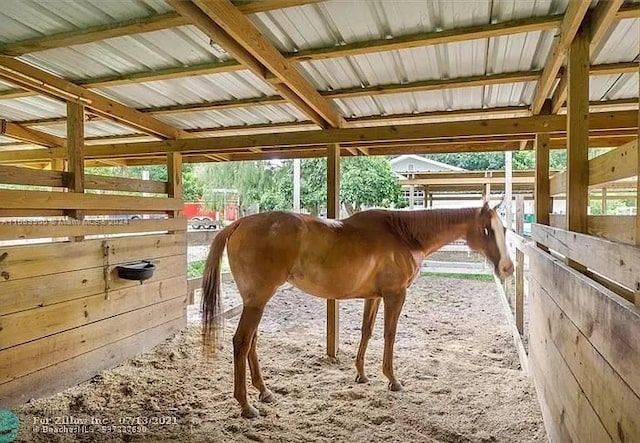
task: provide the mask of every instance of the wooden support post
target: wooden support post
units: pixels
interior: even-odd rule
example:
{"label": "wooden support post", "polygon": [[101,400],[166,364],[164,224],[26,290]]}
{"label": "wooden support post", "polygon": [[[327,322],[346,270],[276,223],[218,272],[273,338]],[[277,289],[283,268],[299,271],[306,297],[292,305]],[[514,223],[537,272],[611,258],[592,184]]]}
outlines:
{"label": "wooden support post", "polygon": [[[635,242],[637,246],[640,246],[640,107],[638,113],[638,145],[637,147],[638,153],[636,157],[637,168],[636,171],[637,175],[636,192],[636,215],[635,238]],[[635,289],[635,302],[636,306],[640,307],[640,286]],[[639,83],[639,103],[640,101],[640,81]],[[640,61],[639,63],[639,76],[640,74]]]}
{"label": "wooden support post", "polygon": [[535,143],[535,215],[536,223],[549,225],[549,213],[552,212],[550,193],[550,169],[549,146],[549,135],[545,133],[536,134]]}
{"label": "wooden support post", "polygon": [[504,195],[505,213],[506,223],[505,225],[506,229],[513,229],[513,215],[512,211],[513,193],[513,172],[512,151],[505,151],[505,184],[504,182],[505,190]]}
{"label": "wooden support post", "polygon": [[607,195],[607,188],[603,186],[602,191],[601,201],[602,207],[602,215],[607,215],[608,200]]}
{"label": "wooden support post", "polygon": [[[67,165],[69,176],[67,186],[69,192],[84,193],[84,105],[74,102],[67,102],[67,139],[68,161]],[[68,216],[77,220],[83,220],[82,212],[77,210],[67,211]],[[69,239],[75,241],[83,241],[83,236],[78,236]]]}
{"label": "wooden support post", "polygon": [[409,185],[409,209],[414,209],[415,193],[415,186],[413,185]]}
{"label": "wooden support post", "polygon": [[[589,167],[588,162],[589,128],[588,116],[589,112],[589,31],[585,23],[581,27],[569,49],[567,66],[568,86],[567,115],[567,186],[566,193],[567,215],[567,229],[576,232],[587,233],[587,216],[589,200]],[[568,259],[568,265],[584,272],[585,268]]]}
{"label": "wooden support post", "polygon": [[[332,219],[338,219],[340,215],[340,198],[339,194],[340,184],[340,148],[338,144],[331,144],[327,146],[327,218]],[[327,354],[331,357],[336,357],[339,349],[339,308],[337,300],[327,300]]]}
{"label": "wooden support post", "polygon": [[[515,319],[517,329],[521,336],[523,334],[524,316],[524,253],[520,249],[516,249],[515,302]],[[522,236],[524,232],[524,195],[516,195],[516,233]]]}
{"label": "wooden support post", "polygon": [[[168,183],[167,190],[168,198],[175,198],[182,199],[182,154],[178,153],[168,153],[167,158],[167,173]],[[169,218],[175,218],[180,216],[180,210],[175,210],[168,213]]]}

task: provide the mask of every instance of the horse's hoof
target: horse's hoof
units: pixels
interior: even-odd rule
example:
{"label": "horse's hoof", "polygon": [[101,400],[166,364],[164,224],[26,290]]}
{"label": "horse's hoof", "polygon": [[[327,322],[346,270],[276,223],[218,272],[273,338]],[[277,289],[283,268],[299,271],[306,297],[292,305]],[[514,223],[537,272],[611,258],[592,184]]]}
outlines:
{"label": "horse's hoof", "polygon": [[259,400],[265,403],[270,403],[274,401],[274,397],[272,392],[268,389],[265,389],[264,391],[259,394]]}
{"label": "horse's hoof", "polygon": [[368,383],[369,381],[368,377],[365,375],[360,375],[358,374],[355,379],[356,383],[362,383],[360,384]]}
{"label": "horse's hoof", "polygon": [[400,391],[403,389],[402,385],[398,382],[390,382],[388,386],[390,390],[395,392]]}
{"label": "horse's hoof", "polygon": [[248,405],[244,408],[243,408],[241,413],[242,417],[249,419],[255,418],[259,416],[259,412],[257,408],[256,408],[251,405]]}

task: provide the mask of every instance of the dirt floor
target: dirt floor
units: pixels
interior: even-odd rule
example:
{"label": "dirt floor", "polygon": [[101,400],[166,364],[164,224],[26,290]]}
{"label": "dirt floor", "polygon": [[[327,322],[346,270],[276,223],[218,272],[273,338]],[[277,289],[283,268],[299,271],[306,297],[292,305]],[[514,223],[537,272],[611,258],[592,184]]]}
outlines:
{"label": "dirt floor", "polygon": [[[521,371],[493,283],[430,277],[418,280],[410,289],[399,326],[395,357],[396,373],[405,390],[391,393],[381,372],[382,336],[381,311],[365,363],[371,383],[363,385],[355,384],[354,358],[359,338],[362,301],[341,302],[341,344],[339,360],[332,360],[325,356],[324,301],[285,286],[269,304],[262,323],[259,350],[265,379],[277,398],[272,404],[258,404],[255,389],[249,391],[262,416],[254,420],[241,419],[233,396],[231,339],[237,319],[228,321],[223,348],[215,362],[204,361],[200,354],[199,329],[195,323],[154,351],[138,357],[83,384],[52,397],[31,402],[16,410],[23,424],[18,441],[92,441],[309,442],[546,442],[542,418],[530,380]],[[96,434],[80,427],[67,434],[47,434],[31,428],[34,422],[61,417],[146,426],[135,428],[110,428]]]}

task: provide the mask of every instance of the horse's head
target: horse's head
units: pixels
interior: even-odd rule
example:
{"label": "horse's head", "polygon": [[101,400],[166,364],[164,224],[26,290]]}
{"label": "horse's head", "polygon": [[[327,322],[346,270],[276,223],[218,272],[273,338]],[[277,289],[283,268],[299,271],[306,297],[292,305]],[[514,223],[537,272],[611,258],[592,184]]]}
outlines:
{"label": "horse's head", "polygon": [[466,236],[468,245],[472,249],[480,252],[491,261],[494,266],[495,272],[502,280],[512,275],[514,271],[514,266],[508,254],[507,249],[505,235],[505,229],[495,208],[490,208],[486,201],[478,214],[476,221],[469,226]]}

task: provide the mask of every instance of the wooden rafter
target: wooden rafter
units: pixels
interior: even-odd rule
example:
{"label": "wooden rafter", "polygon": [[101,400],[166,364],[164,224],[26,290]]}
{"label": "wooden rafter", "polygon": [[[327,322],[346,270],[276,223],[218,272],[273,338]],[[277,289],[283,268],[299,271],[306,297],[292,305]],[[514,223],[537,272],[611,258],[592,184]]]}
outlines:
{"label": "wooden rafter", "polygon": [[[86,158],[120,158],[128,156],[147,156],[160,155],[169,152],[179,152],[190,155],[209,153],[219,154],[258,147],[265,148],[311,147],[322,146],[331,143],[340,143],[345,149],[393,141],[412,141],[416,142],[443,139],[449,139],[464,143],[466,138],[485,136],[517,135],[519,139],[531,139],[537,133],[564,134],[566,127],[566,117],[561,115],[550,115],[518,118],[466,121],[382,127],[329,129],[322,131],[305,131],[218,137],[195,138],[186,140],[139,143],[127,143],[87,146],[85,154]],[[622,111],[618,112],[597,113],[589,115],[589,126],[592,131],[612,132],[618,129],[635,129],[637,125],[637,111]],[[6,153],[0,153],[0,160],[7,159]],[[19,159],[12,152],[8,159]],[[27,153],[20,155],[32,156],[37,153]]]}
{"label": "wooden rafter", "polygon": [[559,33],[555,38],[541,77],[536,87],[531,108],[532,114],[538,114],[541,110],[544,103],[554,84],[557,75],[561,68],[569,47],[575,36],[588,10],[589,2],[580,0],[570,1],[561,24]]}
{"label": "wooden rafter", "polygon": [[173,138],[188,137],[188,133],[173,127],[151,117],[103,96],[74,84],[33,66],[8,56],[0,56],[0,78],[59,100],[80,102],[92,112],[109,119],[118,121],[142,131],[165,138]]}
{"label": "wooden rafter", "polygon": [[0,135],[12,138],[24,142],[47,147],[63,147],[66,143],[65,139],[59,137],[29,128],[25,128],[24,126],[4,120],[0,120]]}
{"label": "wooden rafter", "polygon": [[[263,36],[243,14],[228,0],[195,0],[196,4],[204,13],[227,33],[244,51],[236,53],[232,47],[226,47],[236,58],[244,64],[256,60],[270,72],[276,76],[281,83],[274,85],[284,97],[291,101],[310,117],[315,122],[314,115],[309,113],[298,101],[303,102],[325,121],[328,126],[336,128],[341,126],[342,119],[336,108],[319,94],[315,87],[311,84],[300,74],[292,63],[287,60],[267,38]],[[176,2],[172,0],[171,3],[174,7]],[[245,51],[250,53],[250,57],[246,55]]]}
{"label": "wooden rafter", "polygon": [[14,56],[51,49],[89,43],[106,39],[140,33],[155,31],[188,24],[186,20],[174,11],[165,14],[133,19],[120,22],[102,25],[50,35],[43,36],[31,39],[0,45],[0,54]]}
{"label": "wooden rafter", "polygon": [[[616,19],[616,15],[619,9],[623,5],[623,0],[607,0],[609,1],[600,2],[590,16],[590,45],[589,49],[590,59],[594,59],[596,56],[607,32]],[[567,95],[567,79],[565,73],[553,94],[552,101],[552,112],[557,113],[566,101]]]}
{"label": "wooden rafter", "polygon": [[399,36],[391,39],[383,39],[353,43],[332,47],[304,50],[288,56],[288,58],[299,61],[317,60],[330,58],[351,56],[384,51],[389,51],[459,42],[522,33],[538,31],[557,28],[562,23],[562,15],[538,17],[503,22],[464,27],[448,30]]}
{"label": "wooden rafter", "polygon": [[[400,93],[439,90],[494,84],[507,84],[535,80],[539,78],[540,71],[527,71],[523,72],[504,73],[485,76],[474,76],[440,80],[428,80],[401,84],[383,85],[364,88],[352,88],[320,93],[326,98],[338,99],[361,96],[371,96]],[[215,110],[220,110],[287,103],[285,99],[277,95],[272,96],[254,97],[245,99],[229,100],[137,109],[140,112],[156,115]],[[636,73],[637,64],[625,62],[591,66],[590,71],[591,75],[608,75],[616,73]],[[420,114],[414,114],[387,116],[373,116],[369,118],[357,119],[363,123],[367,121],[383,121],[407,119],[419,120]],[[21,123],[26,126],[31,125],[40,125],[57,124],[65,121],[66,117],[54,117],[41,119],[27,120]],[[496,113],[501,113],[501,108],[484,110],[487,114]],[[457,111],[441,112],[441,116],[455,116]],[[604,105],[605,102],[594,102],[590,105],[597,106]],[[91,121],[101,118],[89,115],[87,119]],[[523,111],[523,107],[510,107],[516,111]],[[611,105],[621,104],[621,101],[610,101]],[[459,111],[466,115],[474,110]]]}

